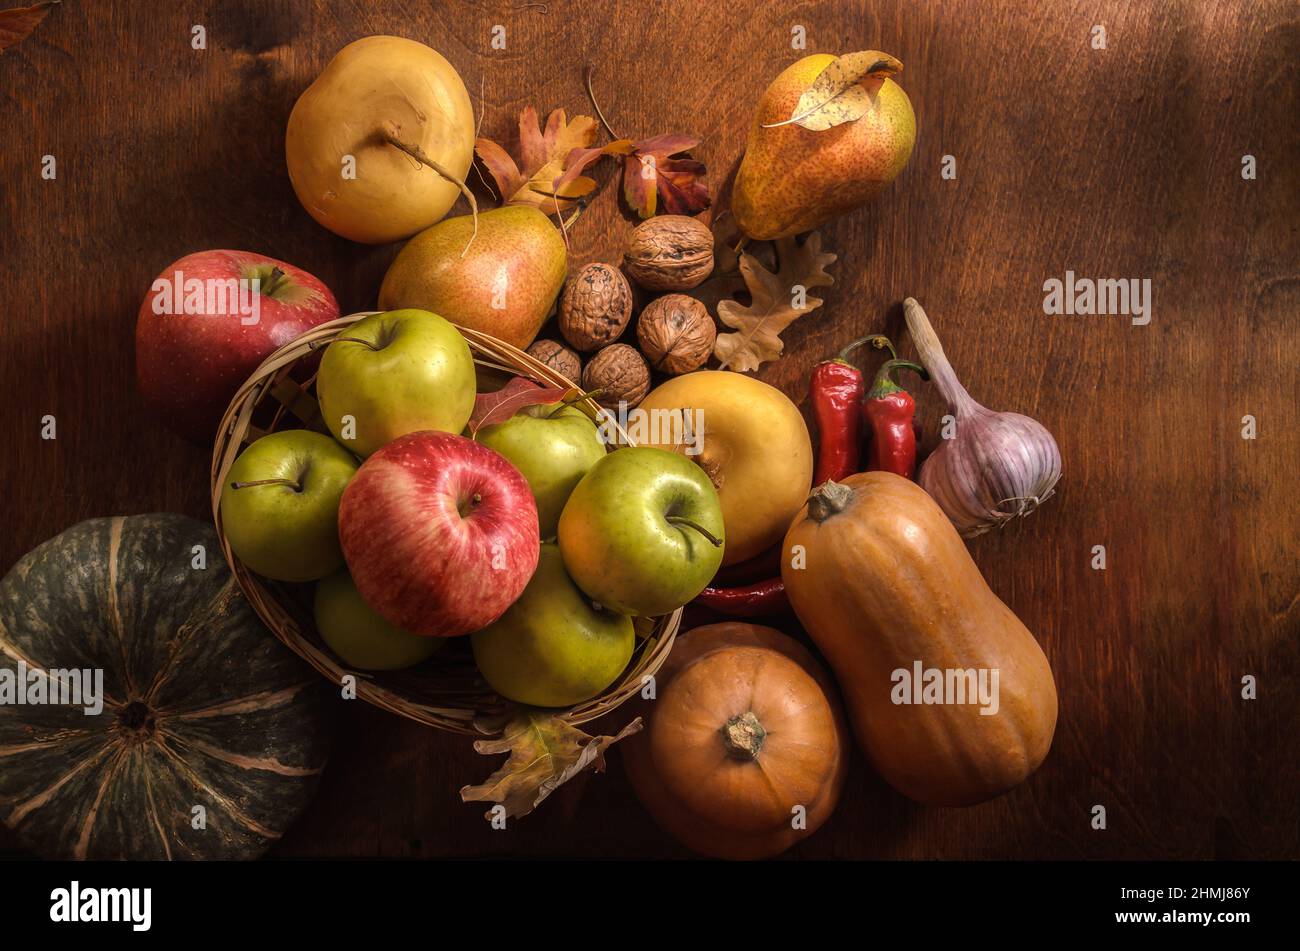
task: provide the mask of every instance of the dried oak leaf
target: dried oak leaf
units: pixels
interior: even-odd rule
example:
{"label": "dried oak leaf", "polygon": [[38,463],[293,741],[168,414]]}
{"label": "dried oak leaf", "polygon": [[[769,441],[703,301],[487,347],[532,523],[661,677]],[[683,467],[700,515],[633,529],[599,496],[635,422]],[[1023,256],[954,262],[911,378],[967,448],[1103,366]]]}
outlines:
{"label": "dried oak leaf", "polygon": [[660,213],[691,216],[710,207],[711,201],[704,179],[707,172],[705,164],[690,158],[674,156],[699,146],[700,140],[677,134],[666,134],[635,142],[629,139],[619,139],[600,147],[571,153],[566,163],[566,170],[558,185],[575,179],[592,163],[607,155],[624,158],[623,184],[625,199],[643,220]]}
{"label": "dried oak leaf", "polygon": [[558,182],[565,171],[566,158],[576,149],[586,149],[595,141],[598,129],[595,118],[580,115],[569,121],[564,109],[555,109],[548,118],[543,131],[536,110],[530,105],[521,112],[519,124],[520,146],[520,164],[516,162],[505,149],[489,139],[480,137],[475,142],[475,150],[497,184],[503,204],[532,205],[549,214],[564,213],[572,207],[575,201],[591,193],[596,187],[596,181],[578,174]]}
{"label": "dried oak leaf", "polygon": [[822,251],[820,234],[812,231],[801,246],[794,237],[776,240],[777,271],[769,271],[750,253],[740,255],[740,270],[752,299],[747,307],[734,300],[722,300],[716,307],[721,322],[737,332],[718,335],[713,352],[723,368],[741,371],[756,370],[762,363],[777,359],[784,348],[779,335],[796,319],[821,305],[823,300],[807,295],[809,289],[833,285],[833,278],[825,269],[836,260],[836,254]]}
{"label": "dried oak leaf", "polygon": [[498,391],[477,394],[474,408],[468,423],[468,430],[471,439],[484,427],[510,419],[520,410],[531,405],[553,403],[563,400],[571,390],[561,387],[544,387],[524,377],[514,376]]}
{"label": "dried oak leaf", "polygon": [[[474,747],[477,752],[487,755],[509,753],[509,759],[482,784],[460,789],[461,800],[500,803],[507,818],[520,817],[530,812],[561,785],[588,768],[600,773],[604,768],[604,752],[611,745],[641,730],[641,718],[634,719],[616,735],[592,737],[552,714],[541,710],[528,710],[521,713],[507,723],[500,738],[475,741]],[[494,818],[492,809],[485,814],[489,820]]]}
{"label": "dried oak leaf", "polygon": [[59,0],[48,0],[28,7],[0,10],[0,52],[10,48],[29,36]]}
{"label": "dried oak leaf", "polygon": [[[870,50],[841,55],[827,65],[800,97],[789,119],[764,126],[769,128],[793,123],[811,131],[823,131],[859,118],[871,107],[874,92],[883,80],[901,73],[903,67],[899,60],[880,51]],[[864,79],[870,80],[867,85],[862,84]]]}

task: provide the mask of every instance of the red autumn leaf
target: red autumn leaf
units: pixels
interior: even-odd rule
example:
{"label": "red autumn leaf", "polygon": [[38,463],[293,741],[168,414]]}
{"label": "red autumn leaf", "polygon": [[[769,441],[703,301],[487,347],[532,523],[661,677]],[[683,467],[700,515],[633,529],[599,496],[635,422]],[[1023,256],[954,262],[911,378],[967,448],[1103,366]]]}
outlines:
{"label": "red autumn leaf", "polygon": [[624,156],[623,188],[626,200],[642,219],[654,216],[661,209],[669,214],[693,215],[711,206],[708,190],[703,180],[707,170],[704,164],[690,158],[673,158],[678,153],[688,151],[699,144],[699,140],[676,134],[665,134],[637,142],[626,139],[620,139],[598,148],[572,151],[568,157],[564,175],[555,183],[558,188],[575,179],[593,162],[606,155]]}
{"label": "red autumn leaf", "polygon": [[475,406],[467,426],[472,439],[483,427],[506,421],[511,418],[520,410],[531,405],[556,403],[564,399],[570,390],[562,387],[544,387],[524,377],[515,376],[499,390],[488,393],[481,393],[476,396]]}
{"label": "red autumn leaf", "polygon": [[16,8],[0,11],[0,51],[7,49],[26,38],[46,16],[52,6],[61,0],[47,0],[29,7]]}
{"label": "red autumn leaf", "polygon": [[545,130],[541,128],[536,110],[530,105],[522,111],[519,122],[520,164],[516,162],[506,150],[490,139],[478,138],[475,144],[477,153],[497,184],[503,204],[529,204],[549,214],[567,212],[576,200],[590,194],[596,187],[596,181],[575,174],[561,183],[568,156],[591,145],[597,136],[596,120],[587,116],[577,116],[570,123],[564,109],[554,110],[548,117]]}

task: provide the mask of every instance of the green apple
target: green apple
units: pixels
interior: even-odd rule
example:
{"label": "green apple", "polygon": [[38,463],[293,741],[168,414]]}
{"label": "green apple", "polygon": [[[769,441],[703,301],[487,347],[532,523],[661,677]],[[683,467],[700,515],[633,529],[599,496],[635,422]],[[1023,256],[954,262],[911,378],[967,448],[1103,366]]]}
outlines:
{"label": "green apple", "polygon": [[419,636],[396,628],[367,605],[357,590],[347,570],[343,569],[319,581],[316,586],[314,601],[314,613],[317,630],[328,646],[348,665],[362,670],[396,670],[412,666],[429,658],[446,642],[445,638]]}
{"label": "green apple", "polygon": [[359,466],[354,456],[324,434],[303,430],[288,430],[265,435],[248,446],[233,463],[222,488],[220,511],[224,531],[234,553],[254,572],[276,580],[301,582],[318,579],[337,570],[344,563],[338,535],[338,512],[342,493]]}
{"label": "green apple", "polygon": [[482,428],[475,436],[477,441],[497,451],[518,468],[527,481],[537,504],[541,538],[549,538],[555,535],[561,511],[573,489],[590,468],[606,454],[605,446],[595,423],[578,408],[559,404],[540,404],[525,407],[509,420]]}
{"label": "green apple", "polygon": [[647,446],[615,450],[594,465],[574,489],[560,517],[557,543],[575,584],[601,605],[632,615],[653,616],[665,614],[693,599],[705,588],[721,564],[723,553],[723,518],[718,494],[704,470],[683,455]]}
{"label": "green apple", "polygon": [[538,566],[523,593],[496,622],[471,635],[471,645],[480,672],[497,693],[510,700],[532,706],[557,707],[570,706],[596,696],[622,673],[631,657],[636,642],[632,618],[594,605],[569,577],[557,545],[548,543],[541,545]]}
{"label": "green apple", "polygon": [[475,367],[467,341],[449,321],[428,311],[408,309],[375,314],[351,325],[325,349],[316,384],[322,415],[330,431],[343,445],[364,458],[399,436],[417,431],[434,430],[460,434],[468,421],[475,403]]}

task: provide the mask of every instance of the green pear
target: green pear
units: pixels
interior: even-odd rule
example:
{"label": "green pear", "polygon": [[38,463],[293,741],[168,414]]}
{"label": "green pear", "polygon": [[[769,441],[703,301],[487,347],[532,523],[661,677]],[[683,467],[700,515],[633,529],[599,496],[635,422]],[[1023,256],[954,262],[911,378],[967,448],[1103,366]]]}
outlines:
{"label": "green pear", "polygon": [[537,569],[523,593],[495,623],[471,635],[471,644],[479,671],[498,694],[515,702],[542,707],[567,707],[596,696],[620,675],[631,658],[636,639],[631,618],[593,605],[569,577],[557,545],[542,544]]}
{"label": "green pear", "polygon": [[560,550],[574,582],[591,598],[622,613],[640,616],[664,615],[691,600],[705,588],[722,563],[724,525],[720,499],[707,473],[684,455],[653,447],[620,448],[596,462],[574,489],[560,517],[557,536]]}
{"label": "green pear", "polygon": [[[840,57],[824,54],[809,55],[786,68],[769,86],[760,101],[730,202],[740,230],[754,240],[774,240],[808,231],[867,202],[901,172],[911,154],[916,135],[915,116],[908,96],[892,78],[903,66],[888,54],[867,51]],[[836,72],[821,78],[828,69],[849,71],[853,62],[866,71],[857,84],[866,93],[856,92],[863,114],[846,120],[842,95],[820,111],[825,118],[814,130],[789,120],[802,114],[798,107],[826,101],[817,91],[827,86],[827,96],[843,86],[832,83]]]}
{"label": "green pear", "polygon": [[482,428],[475,436],[475,440],[498,452],[518,468],[527,481],[537,503],[540,535],[547,539],[555,535],[561,511],[573,489],[590,468],[606,454],[606,448],[596,424],[578,408],[559,404],[538,404],[523,408],[511,419]]}
{"label": "green pear", "polygon": [[567,273],[567,250],[559,231],[546,215],[532,207],[514,205],[480,213],[477,236],[470,241],[474,226],[470,215],[446,219],[417,234],[403,248],[385,275],[379,294],[380,309],[421,308],[437,312],[458,325],[486,333],[524,350],[533,341],[552,310]]}

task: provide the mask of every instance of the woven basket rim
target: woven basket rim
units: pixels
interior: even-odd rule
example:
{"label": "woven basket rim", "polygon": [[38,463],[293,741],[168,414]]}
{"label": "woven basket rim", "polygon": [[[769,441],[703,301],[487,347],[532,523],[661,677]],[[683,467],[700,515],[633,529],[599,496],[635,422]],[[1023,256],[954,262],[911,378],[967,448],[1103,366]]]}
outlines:
{"label": "woven basket rim", "polygon": [[[220,499],[225,477],[242,447],[261,435],[284,428],[306,428],[312,420],[298,415],[298,426],[280,426],[283,419],[297,415],[284,401],[289,397],[298,406],[314,406],[314,374],[301,384],[289,377],[298,363],[352,324],[380,311],[360,311],[313,327],[268,356],[236,392],[222,418],[214,444],[210,473],[212,515],[223,553],[242,592],[273,634],[333,684],[341,685],[346,674],[354,677],[357,697],[396,715],[451,732],[478,736],[499,732],[502,712],[515,706],[495,696],[475,670],[473,678],[456,678],[451,670],[445,679],[464,679],[463,687],[425,698],[402,686],[412,680],[410,671],[380,672],[347,668],[320,639],[309,616],[302,620],[286,603],[291,601],[286,587],[251,573],[232,551],[221,521]],[[576,727],[606,714],[639,693],[646,679],[654,675],[667,658],[680,626],[683,610],[656,619],[654,629],[639,641],[622,677],[595,698],[552,713]],[[471,328],[455,325],[468,342],[477,365],[526,377],[552,386],[579,389],[576,383],[511,344]],[[280,402],[266,431],[253,426],[253,414],[268,399]],[[607,418],[626,444],[635,444],[615,420]],[[601,408],[589,398],[578,403],[594,414]],[[498,703],[488,706],[467,700],[493,697]],[[437,654],[427,665],[438,666]]]}

